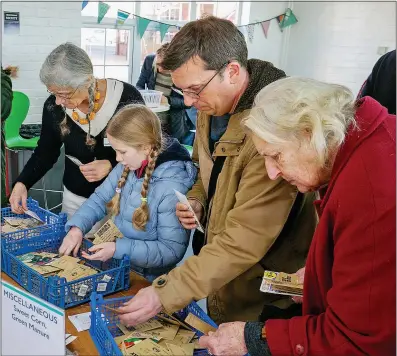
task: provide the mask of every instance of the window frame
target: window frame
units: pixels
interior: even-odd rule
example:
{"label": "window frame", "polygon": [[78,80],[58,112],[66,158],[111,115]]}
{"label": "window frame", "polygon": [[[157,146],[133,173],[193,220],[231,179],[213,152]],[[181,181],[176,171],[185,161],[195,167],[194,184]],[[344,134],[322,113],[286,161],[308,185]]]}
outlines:
{"label": "window frame", "polygon": [[[82,20],[81,24],[81,28],[93,28],[116,29],[130,30],[129,42],[129,46],[131,53],[129,57],[128,72],[128,78],[131,84],[135,86],[140,74],[141,40],[137,30],[136,19],[134,18],[128,18],[122,26],[117,27],[115,23],[116,19],[105,17],[99,25],[97,22],[97,17],[93,16],[81,16]],[[191,1],[190,4],[190,13],[189,20],[185,21],[167,20],[163,20],[164,22],[181,27],[187,23],[196,20],[197,1]],[[242,1],[238,1],[237,8],[237,21],[236,26],[241,25],[242,9]],[[141,15],[141,1],[135,1],[135,12],[137,15]],[[201,2],[214,3],[216,10],[218,1],[198,1]],[[188,2],[186,1],[180,1],[183,2]]]}
{"label": "window frame", "polygon": [[124,65],[106,65],[106,57],[103,65],[93,65],[96,66],[104,66],[104,71],[105,77],[106,79],[106,66],[111,67],[123,66],[128,66],[128,81],[126,82],[131,82],[133,73],[134,66],[133,59],[134,55],[135,29],[135,23],[129,23],[119,27],[115,25],[116,19],[104,19],[99,25],[95,17],[88,16],[84,16],[84,21],[82,21],[81,30],[84,28],[99,28],[105,30],[105,42],[104,46],[106,47],[106,29],[110,29],[129,30],[130,32],[128,43],[128,48],[130,49],[130,53],[128,57],[128,63]]}

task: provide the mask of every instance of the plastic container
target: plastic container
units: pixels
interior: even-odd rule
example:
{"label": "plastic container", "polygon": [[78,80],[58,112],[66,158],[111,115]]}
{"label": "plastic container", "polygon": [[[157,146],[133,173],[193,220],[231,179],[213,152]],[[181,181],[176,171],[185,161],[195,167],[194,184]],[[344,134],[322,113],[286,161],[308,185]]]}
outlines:
{"label": "plastic container", "polygon": [[[106,305],[107,307],[116,308],[120,306],[127,301],[131,299],[131,297],[116,298],[104,300],[102,296],[92,292],[91,299],[91,321],[90,334],[100,355],[113,356],[113,355],[122,356],[122,353],[113,338],[121,333],[117,325],[119,321],[117,314],[103,307]],[[207,323],[217,328],[217,326],[207,314],[193,301],[189,306],[176,313],[183,321],[189,313],[192,313]],[[195,350],[194,355],[197,356],[202,356],[209,355],[207,350]],[[201,332],[197,331],[196,335],[201,336]]]}
{"label": "plastic container", "polygon": [[[32,211],[38,215],[46,224],[32,228],[20,230],[15,232],[5,233],[1,233],[1,239],[13,240],[17,240],[25,238],[37,237],[49,232],[52,232],[56,234],[64,232],[64,227],[66,223],[67,219],[66,214],[62,213],[59,216],[51,212],[44,209],[39,206],[38,202],[29,197],[27,201],[28,209]],[[1,224],[4,225],[4,217],[16,217],[25,219],[32,218],[28,215],[24,214],[19,215],[12,212],[10,207],[6,207],[1,209]]]}
{"label": "plastic container", "polygon": [[155,90],[140,90],[140,92],[143,98],[145,103],[149,108],[153,108],[158,107],[161,105],[162,92]]}
{"label": "plastic container", "polygon": [[[44,277],[20,261],[17,256],[30,252],[41,251],[57,253],[65,234],[55,234],[50,232],[38,237],[16,240],[2,240],[2,270],[29,292],[59,307],[66,309],[89,301],[91,292],[97,291],[101,294],[106,295],[129,288],[129,284],[130,262],[128,257],[124,256],[122,260],[112,259],[106,262],[86,260],[79,255],[79,258],[85,261],[85,265],[92,267],[103,272],[67,283],[66,278],[55,276]],[[87,251],[92,245],[89,240],[83,239],[81,250]],[[82,287],[83,284],[88,287]]]}

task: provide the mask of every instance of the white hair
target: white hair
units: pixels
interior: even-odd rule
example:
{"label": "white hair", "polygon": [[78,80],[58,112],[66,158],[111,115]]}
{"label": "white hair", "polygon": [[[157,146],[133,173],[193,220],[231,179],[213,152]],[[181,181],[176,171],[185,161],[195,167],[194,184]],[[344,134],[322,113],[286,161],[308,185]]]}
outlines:
{"label": "white hair", "polygon": [[93,80],[93,66],[89,57],[85,51],[72,43],[64,43],[55,48],[46,58],[40,70],[40,79],[47,87],[51,85],[63,88],[71,88],[76,89],[84,85],[89,85]]}
{"label": "white hair", "polygon": [[[71,43],[67,42],[58,46],[48,55],[43,64],[40,71],[40,79],[45,86],[54,86],[62,88],[71,88],[75,90],[85,87],[88,89],[88,93],[89,113],[94,109],[95,97],[95,78],[93,74],[93,65],[87,53],[79,47]],[[67,124],[66,111],[64,118],[60,125],[61,132],[63,136],[69,133],[69,128]],[[94,140],[87,133],[87,144],[94,145]]]}
{"label": "white hair", "polygon": [[242,123],[257,136],[269,143],[276,144],[282,144],[292,140],[302,142],[304,137],[310,134],[310,144],[317,151],[319,160],[322,164],[326,164],[329,151],[340,146],[344,140],[348,129],[350,125],[356,126],[354,117],[355,111],[354,98],[352,92],[344,86],[326,83],[311,79],[295,77],[291,77],[278,80],[268,85],[259,92],[255,99],[253,108],[250,114]]}

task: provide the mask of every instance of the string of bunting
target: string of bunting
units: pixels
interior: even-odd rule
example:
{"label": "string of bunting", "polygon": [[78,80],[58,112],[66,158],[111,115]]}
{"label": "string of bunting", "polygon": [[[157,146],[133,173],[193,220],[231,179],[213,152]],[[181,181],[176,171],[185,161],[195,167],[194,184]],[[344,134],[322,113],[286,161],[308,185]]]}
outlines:
{"label": "string of bunting", "polygon": [[[267,38],[270,26],[271,20],[277,20],[278,26],[281,31],[285,28],[298,22],[297,18],[289,7],[284,13],[266,20],[260,21],[238,26],[247,37],[250,42],[253,41],[256,25],[260,25],[263,31],[265,38]],[[137,28],[139,36],[142,38],[150,23],[155,23],[160,32],[161,40],[162,42],[170,27],[175,27],[179,30],[181,26],[166,23],[137,15],[128,12],[120,9],[118,9],[116,23],[116,27],[122,26],[130,16],[134,16],[137,21]],[[111,6],[104,2],[98,1],[98,14],[97,23],[99,24],[103,19]],[[82,3],[82,10],[86,7],[89,1],[90,0],[84,0]]]}

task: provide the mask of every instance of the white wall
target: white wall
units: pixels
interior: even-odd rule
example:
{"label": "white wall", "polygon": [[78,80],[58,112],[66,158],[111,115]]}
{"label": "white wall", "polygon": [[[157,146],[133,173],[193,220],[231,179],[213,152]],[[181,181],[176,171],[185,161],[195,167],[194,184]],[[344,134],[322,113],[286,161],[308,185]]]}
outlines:
{"label": "white wall", "polygon": [[373,66],[379,57],[377,50],[379,46],[388,47],[388,51],[396,48],[396,4],[383,2],[294,2],[293,10],[298,18],[299,22],[291,27],[285,69],[288,75],[295,75],[311,77],[320,80],[346,85],[356,94],[371,71]]}
{"label": "white wall", "polygon": [[3,11],[14,11],[20,13],[20,35],[7,35],[2,33],[2,66],[13,65],[19,66],[19,78],[13,80],[13,89],[22,91],[28,95],[30,99],[30,107],[28,117],[25,123],[40,123],[42,114],[43,103],[48,96],[45,86],[40,83],[39,76],[39,71],[42,64],[48,54],[58,45],[64,42],[68,41],[80,46],[81,28],[81,2],[24,2],[15,1],[11,2],[3,2],[1,17],[3,22]]}
{"label": "white wall", "polygon": [[[283,44],[285,40],[285,31],[281,32],[276,19],[271,21],[267,39],[264,35],[262,27],[260,24],[254,26],[254,38],[252,42],[248,41],[248,52],[249,58],[256,58],[271,62],[277,67],[281,67],[282,62]],[[268,19],[284,13],[288,5],[288,1],[279,1],[275,2],[251,2],[249,10],[249,22],[247,22],[247,17],[243,15],[241,19],[241,23],[242,25]],[[246,6],[247,3],[243,3],[242,6]]]}

